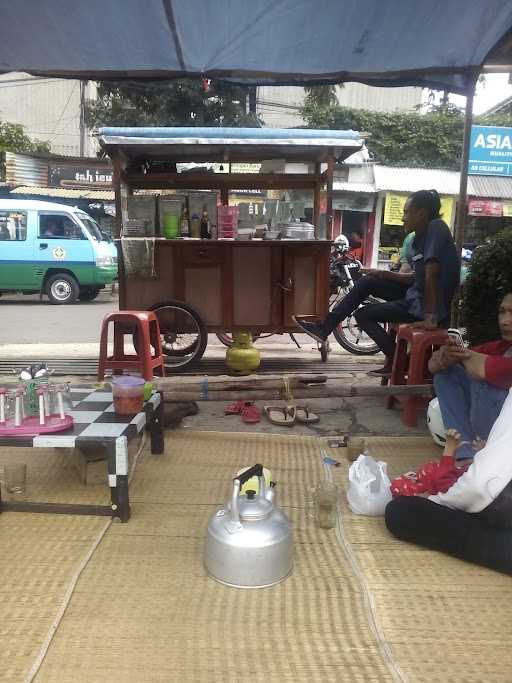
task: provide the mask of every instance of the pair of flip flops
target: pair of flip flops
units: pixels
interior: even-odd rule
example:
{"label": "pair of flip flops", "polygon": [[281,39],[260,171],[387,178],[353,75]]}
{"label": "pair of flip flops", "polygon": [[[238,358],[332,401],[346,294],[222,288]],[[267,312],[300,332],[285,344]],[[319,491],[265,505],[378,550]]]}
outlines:
{"label": "pair of flip flops", "polygon": [[261,413],[259,409],[253,401],[244,400],[240,400],[226,406],[225,411],[225,415],[240,415],[243,422],[250,424],[257,423],[261,420]]}
{"label": "pair of flip flops", "polygon": [[264,406],[264,412],[271,423],[280,426],[292,426],[297,422],[307,424],[315,423],[319,421],[319,416],[309,410],[307,406],[299,406],[294,404],[290,404],[285,406],[276,406],[274,405]]}

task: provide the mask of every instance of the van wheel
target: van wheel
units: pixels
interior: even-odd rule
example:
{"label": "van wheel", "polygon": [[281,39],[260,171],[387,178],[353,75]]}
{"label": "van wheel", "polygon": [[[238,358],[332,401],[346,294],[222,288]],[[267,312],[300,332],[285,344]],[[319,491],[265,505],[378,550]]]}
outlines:
{"label": "van wheel", "polygon": [[79,293],[79,288],[75,279],[70,275],[64,273],[51,276],[47,281],[46,290],[50,303],[55,304],[68,304],[73,303],[77,300]]}
{"label": "van wheel", "polygon": [[93,301],[98,295],[100,290],[96,288],[86,288],[80,289],[79,294],[79,300],[84,302]]}

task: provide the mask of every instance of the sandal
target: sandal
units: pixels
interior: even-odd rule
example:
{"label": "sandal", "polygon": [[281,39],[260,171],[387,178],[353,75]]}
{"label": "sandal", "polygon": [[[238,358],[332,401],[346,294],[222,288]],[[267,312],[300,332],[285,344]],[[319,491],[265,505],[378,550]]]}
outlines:
{"label": "sandal", "polygon": [[241,418],[244,423],[252,424],[260,422],[261,418],[261,413],[258,407],[251,401],[244,401],[245,404],[241,412]]}
{"label": "sandal", "polygon": [[280,426],[293,426],[296,421],[296,411],[295,406],[289,405],[284,407],[280,406],[274,406],[270,405],[268,406],[264,406],[265,413],[271,423]]}
{"label": "sandal", "polygon": [[241,400],[238,400],[226,406],[224,411],[225,415],[234,415],[241,414],[246,404],[250,404],[253,402]]}
{"label": "sandal", "polygon": [[303,406],[296,405],[296,417],[297,421],[303,423],[308,424],[315,423],[319,421],[319,416],[316,414],[310,411],[308,405],[301,405]]}

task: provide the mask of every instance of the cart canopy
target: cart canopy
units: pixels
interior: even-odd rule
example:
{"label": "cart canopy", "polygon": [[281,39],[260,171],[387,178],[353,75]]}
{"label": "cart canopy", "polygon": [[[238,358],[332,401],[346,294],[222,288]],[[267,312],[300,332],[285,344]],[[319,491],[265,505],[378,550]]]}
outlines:
{"label": "cart canopy", "polygon": [[259,162],[263,159],[277,159],[307,162],[323,162],[330,153],[340,162],[361,149],[364,141],[357,131],[299,129],[198,127],[105,127],[98,130],[100,144],[110,153],[115,149],[120,150],[126,159],[136,160],[139,164],[145,160],[158,159],[167,159],[177,162],[212,161],[223,162]]}
{"label": "cart canopy", "polygon": [[473,71],[484,63],[512,64],[512,0],[128,0],[17,0],[1,3],[0,73],[20,71],[37,75],[92,79],[169,78],[191,76],[232,79],[238,82],[261,84],[310,84],[358,81],[374,85],[417,85],[462,92],[468,85]]}

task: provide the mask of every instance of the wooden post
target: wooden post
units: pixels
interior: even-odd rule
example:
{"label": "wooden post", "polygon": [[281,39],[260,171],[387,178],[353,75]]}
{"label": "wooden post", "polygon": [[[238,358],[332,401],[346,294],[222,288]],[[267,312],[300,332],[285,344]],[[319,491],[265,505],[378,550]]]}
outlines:
{"label": "wooden post", "polygon": [[316,161],[314,171],[316,181],[314,189],[313,212],[313,221],[315,234],[315,238],[319,238],[318,237],[320,218],[320,191],[321,187],[320,174],[321,166],[319,162]]}
{"label": "wooden post", "polygon": [[221,188],[221,202],[223,206],[228,206],[229,204],[229,190],[226,188]]}
{"label": "wooden post", "polygon": [[334,161],[334,151],[331,149],[328,156],[327,163],[326,199],[326,239],[331,240],[333,239],[333,216],[332,203],[333,183]]}

